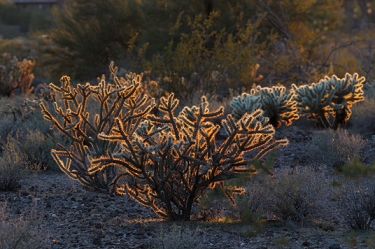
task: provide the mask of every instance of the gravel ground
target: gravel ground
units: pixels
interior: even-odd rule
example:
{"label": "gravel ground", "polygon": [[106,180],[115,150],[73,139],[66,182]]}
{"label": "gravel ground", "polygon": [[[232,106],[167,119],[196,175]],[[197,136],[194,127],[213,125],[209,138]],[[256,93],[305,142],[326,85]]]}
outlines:
{"label": "gravel ground", "polygon": [[[366,244],[375,237],[372,231],[357,233],[351,232],[341,224],[332,215],[332,220],[301,225],[288,221],[281,221],[269,220],[255,226],[241,223],[220,221],[201,222],[197,221],[187,222],[172,222],[162,221],[148,209],[129,199],[125,196],[119,196],[113,197],[105,194],[90,192],[62,173],[49,171],[30,174],[22,180],[21,189],[17,192],[0,192],[0,203],[5,203],[10,218],[16,218],[33,213],[33,228],[39,236],[45,237],[45,248],[61,249],[72,248],[180,248],[254,248],[258,249],[275,248],[325,248],[329,249],[350,248],[374,248]],[[299,143],[308,141],[310,133],[294,131],[290,146],[282,150],[276,164],[277,167],[299,163],[305,159]]]}

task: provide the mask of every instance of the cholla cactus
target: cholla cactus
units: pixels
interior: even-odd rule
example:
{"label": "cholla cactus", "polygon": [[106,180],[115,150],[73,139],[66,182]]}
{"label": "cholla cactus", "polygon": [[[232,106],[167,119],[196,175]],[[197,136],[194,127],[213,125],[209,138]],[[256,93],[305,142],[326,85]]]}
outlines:
{"label": "cholla cactus", "polygon": [[291,125],[293,120],[296,120],[300,117],[297,113],[297,103],[293,99],[294,95],[293,92],[287,92],[287,89],[283,86],[274,86],[271,88],[258,86],[256,89],[259,93],[261,98],[261,102],[262,108],[264,112],[264,116],[269,118],[269,122],[276,128],[280,126],[283,121],[287,126]]}
{"label": "cholla cactus", "polygon": [[121,119],[116,119],[116,127],[108,134],[102,133],[99,138],[112,142],[121,142],[118,150],[91,161],[92,166],[89,170],[89,174],[94,174],[114,165],[122,169],[124,173],[118,177],[117,182],[123,182],[123,187],[116,188],[119,193],[126,193],[141,204],[151,208],[157,214],[164,218],[175,220],[191,220],[193,203],[196,203],[206,189],[224,181],[246,173],[250,174],[255,172],[255,169],[249,166],[249,162],[244,157],[244,153],[258,151],[254,159],[260,159],[272,149],[278,145],[286,145],[288,140],[274,140],[274,128],[268,124],[264,125],[258,121],[263,112],[259,109],[251,114],[246,113],[236,122],[230,114],[222,123],[228,137],[218,145],[215,138],[221,126],[213,124],[210,120],[223,114],[223,106],[215,111],[209,111],[207,99],[203,96],[199,106],[185,107],[177,116],[173,114],[179,102],[172,94],[167,98],[161,98],[159,109],[163,116],[150,115],[148,119],[141,123],[135,133],[127,132]]}
{"label": "cholla cactus", "polygon": [[26,95],[30,95],[34,88],[31,86],[34,76],[31,72],[35,65],[34,61],[24,59],[20,63],[16,57],[9,57],[11,56],[6,54],[1,57],[0,63],[0,95],[9,97],[13,96],[16,89],[20,89],[20,93]]}
{"label": "cholla cactus", "polygon": [[282,121],[287,125],[291,125],[292,121],[298,119],[299,117],[297,113],[296,103],[293,99],[293,93],[289,92],[289,94],[284,86],[274,86],[271,88],[258,86],[256,89],[251,89],[250,93],[243,93],[239,96],[233,99],[230,105],[232,108],[232,114],[234,118],[239,119],[246,113],[251,113],[258,109],[263,109],[263,115],[262,122],[268,122],[276,128],[280,126]]}
{"label": "cholla cactus", "polygon": [[294,84],[291,85],[295,94],[295,101],[296,101],[299,114],[303,115],[308,114],[308,118],[316,120],[318,127],[337,129],[339,125],[343,125],[350,118],[351,112],[351,107],[353,104],[364,100],[363,85],[365,81],[365,77],[358,78],[358,74],[356,72],[353,76],[347,73],[343,79],[339,79],[334,75],[332,78],[326,77],[316,84],[314,82],[311,86],[305,85],[298,87]]}
{"label": "cholla cactus", "polygon": [[121,120],[124,131],[130,134],[136,131],[139,124],[154,105],[147,96],[140,90],[141,76],[131,73],[126,75],[126,79],[117,77],[117,68],[111,63],[110,68],[113,79],[113,83],[108,83],[104,77],[101,78],[96,86],[87,83],[83,85],[79,84],[75,87],[70,86],[70,79],[67,75],[61,78],[61,87],[50,83],[49,88],[53,97],[54,111],[47,108],[43,101],[40,105],[45,119],[51,121],[53,126],[62,132],[70,141],[70,147],[59,144],[60,150],[52,150],[52,155],[55,161],[63,172],[73,179],[77,180],[82,184],[97,191],[108,192],[112,192],[113,188],[113,181],[117,176],[118,173],[115,167],[108,167],[104,170],[89,174],[87,170],[91,167],[90,160],[107,155],[116,149],[118,145],[107,140],[98,139],[98,134],[103,133],[109,133],[115,125],[115,119]]}
{"label": "cholla cactus", "polygon": [[233,98],[230,104],[230,106],[232,109],[232,114],[235,119],[238,120],[246,113],[252,113],[256,110],[261,108],[262,106],[261,100],[261,96],[256,94],[256,90],[251,88],[250,93],[243,92],[240,96]]}

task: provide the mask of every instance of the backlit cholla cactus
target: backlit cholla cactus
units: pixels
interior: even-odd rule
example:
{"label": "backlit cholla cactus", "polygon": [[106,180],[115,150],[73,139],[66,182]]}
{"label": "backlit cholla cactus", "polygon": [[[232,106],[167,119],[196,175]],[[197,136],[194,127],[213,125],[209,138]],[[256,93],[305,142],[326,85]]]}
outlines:
{"label": "backlit cholla cactus", "polygon": [[245,174],[254,174],[257,170],[250,166],[250,161],[244,158],[244,152],[258,152],[253,159],[260,159],[272,149],[279,145],[286,145],[288,140],[274,140],[274,128],[268,124],[264,125],[257,119],[262,115],[262,111],[258,110],[250,114],[246,113],[237,121],[230,115],[221,122],[227,134],[226,139],[220,143],[216,143],[216,137],[221,125],[215,125],[211,120],[223,114],[224,108],[222,107],[215,111],[209,111],[207,99],[202,97],[200,105],[184,108],[177,116],[174,114],[179,102],[172,94],[165,98],[161,98],[159,108],[161,116],[150,115],[147,120],[141,123],[135,133],[128,133],[121,119],[116,119],[116,127],[108,134],[102,133],[99,138],[111,142],[120,142],[118,150],[96,159],[91,159],[92,166],[89,170],[89,174],[94,174],[114,165],[120,167],[124,173],[118,176],[117,183],[122,182],[123,186],[116,189],[120,193],[127,194],[140,203],[150,208],[161,217],[173,220],[190,220],[193,212],[193,206],[199,199],[206,189],[224,181]]}
{"label": "backlit cholla cactus", "polygon": [[314,83],[310,85],[303,85],[298,87],[294,84],[292,84],[293,91],[295,92],[295,101],[296,101],[299,114],[303,115],[307,114],[309,119],[317,120],[317,127],[337,129],[340,125],[344,125],[351,115],[351,108],[353,104],[364,100],[363,85],[365,81],[364,77],[359,78],[357,72],[353,76],[347,73],[346,73],[345,77],[341,79],[334,75],[330,78],[326,77],[316,84]]}
{"label": "backlit cholla cactus", "polygon": [[230,104],[230,106],[232,109],[232,116],[237,120],[238,120],[246,113],[252,113],[256,110],[261,108],[262,106],[261,100],[261,96],[257,93],[255,89],[251,89],[249,93],[243,92],[240,96],[233,98]]}
{"label": "backlit cholla cactus", "polygon": [[255,89],[258,91],[261,98],[261,102],[262,108],[264,112],[264,116],[269,118],[269,122],[276,128],[280,126],[283,121],[287,126],[291,125],[293,120],[296,120],[300,117],[297,113],[297,103],[293,99],[295,95],[291,92],[287,91],[286,87],[282,86],[262,87],[259,86]]}
{"label": "backlit cholla cactus", "polygon": [[35,62],[30,60],[25,59],[20,62],[16,57],[12,57],[8,54],[3,54],[0,58],[0,96],[12,97],[17,89],[19,89],[21,94],[26,95],[30,95],[34,88],[31,86],[34,76],[31,72],[35,65]]}
{"label": "backlit cholla cactus", "polygon": [[[287,91],[287,89],[283,86],[274,86],[270,88],[266,87],[261,87],[259,86],[254,89],[251,89],[250,93],[242,93],[241,96],[234,98],[230,104],[232,108],[232,115],[237,119],[241,118],[244,113],[251,113],[258,109],[262,109],[264,117],[267,118],[268,122],[276,128],[280,126],[283,121],[287,125],[291,125],[292,121],[298,119],[299,117],[297,113],[296,103],[293,99],[293,93]],[[267,120],[263,118],[263,122]]]}
{"label": "backlit cholla cactus", "polygon": [[116,120],[121,120],[123,131],[128,134],[132,134],[137,130],[138,126],[154,106],[153,101],[144,93],[140,87],[142,77],[133,73],[127,74],[126,79],[117,77],[117,68],[111,63],[110,68],[113,79],[112,83],[106,81],[104,76],[99,79],[98,85],[84,84],[79,84],[75,87],[71,86],[69,76],[63,76],[60,81],[62,86],[58,86],[52,83],[49,86],[53,100],[54,108],[49,108],[42,102],[40,105],[45,119],[51,121],[53,126],[59,130],[68,138],[70,145],[66,146],[59,144],[59,149],[51,152],[54,159],[62,171],[71,178],[77,180],[82,184],[97,191],[110,192],[114,189],[113,182],[119,173],[117,167],[108,167],[104,170],[89,174],[88,170],[91,166],[90,162],[93,159],[108,155],[117,149],[118,144],[107,140],[99,139],[98,134],[103,133],[110,133],[116,124]]}

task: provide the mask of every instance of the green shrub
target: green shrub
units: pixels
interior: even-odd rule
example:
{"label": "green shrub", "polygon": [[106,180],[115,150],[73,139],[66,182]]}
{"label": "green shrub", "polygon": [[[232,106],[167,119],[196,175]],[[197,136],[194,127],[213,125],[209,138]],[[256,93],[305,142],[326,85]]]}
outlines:
{"label": "green shrub", "polygon": [[19,149],[26,155],[27,159],[27,168],[35,170],[44,170],[49,169],[58,170],[54,161],[51,155],[51,151],[57,143],[62,142],[61,138],[57,132],[52,132],[44,134],[39,130],[31,130],[27,127],[26,131],[17,131],[16,138]]}
{"label": "green shrub", "polygon": [[182,101],[191,101],[192,95],[197,92],[201,95],[211,96],[218,93],[222,96],[229,93],[227,88],[233,88],[244,87],[249,91],[254,83],[263,77],[255,75],[259,67],[256,54],[266,44],[256,42],[256,35],[257,29],[261,21],[248,21],[246,25],[242,25],[234,34],[226,30],[216,30],[215,23],[219,14],[213,11],[207,19],[202,15],[198,15],[194,18],[187,17],[187,23],[188,31],[179,35],[179,40],[175,39],[175,34],[182,25],[181,14],[174,27],[171,30],[171,40],[165,50],[161,53],[154,57],[149,66],[153,73],[159,80],[160,85],[167,91],[173,93]]}

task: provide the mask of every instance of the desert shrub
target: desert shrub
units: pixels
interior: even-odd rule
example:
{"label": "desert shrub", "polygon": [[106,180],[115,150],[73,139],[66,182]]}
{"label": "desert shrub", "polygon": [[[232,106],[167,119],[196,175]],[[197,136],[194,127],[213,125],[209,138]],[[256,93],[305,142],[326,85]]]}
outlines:
{"label": "desert shrub", "polygon": [[309,85],[303,85],[299,86],[292,84],[292,90],[295,95],[294,99],[297,103],[297,107],[299,115],[308,115],[308,118],[316,121],[317,126],[321,128],[329,128],[336,129],[341,125],[345,125],[348,120],[349,120],[352,113],[351,108],[353,104],[364,100],[363,84],[366,82],[364,77],[359,78],[358,74],[356,73],[352,75],[346,73],[345,78],[339,79],[335,74],[331,78],[327,76],[318,83]]}
{"label": "desert shrub", "polygon": [[358,159],[360,158],[354,158],[354,159],[339,167],[335,169],[335,173],[337,173],[349,179],[353,179],[358,180],[362,179],[364,177],[370,177],[374,175],[375,175],[375,165],[373,161],[372,164],[369,164],[363,163]]}
{"label": "desert shrub", "polygon": [[34,213],[33,215],[34,210],[31,210],[30,213],[24,213],[21,217],[17,218],[10,215],[6,209],[6,203],[3,203],[0,208],[0,247],[3,249],[36,249],[40,248],[45,249],[51,248],[51,243],[48,237],[48,231],[36,230],[37,218]]}
{"label": "desert shrub", "polygon": [[276,218],[284,220],[290,220],[302,223],[302,224],[306,221],[310,221],[315,218],[325,218],[320,215],[325,213],[324,209],[326,199],[327,201],[330,190],[329,183],[324,172],[310,167],[303,167],[305,168],[283,169],[276,171],[274,179],[269,179],[264,185],[270,193],[268,201],[268,209]]}
{"label": "desert shrub", "polygon": [[51,151],[55,146],[58,142],[64,142],[60,135],[56,132],[51,132],[44,134],[39,130],[32,130],[28,128],[24,131],[18,131],[16,135],[16,142],[20,150],[24,153],[27,158],[27,168],[33,170],[58,170],[54,161],[51,155]]}
{"label": "desert shrub", "polygon": [[348,126],[348,130],[352,132],[357,134],[361,134],[365,136],[370,136],[374,134],[375,134],[375,128],[373,124],[375,123],[375,98],[374,97],[370,98],[366,98],[366,100],[352,107],[353,113]]}
{"label": "desert shrub", "polygon": [[155,248],[159,249],[173,249],[177,248],[182,249],[187,248],[185,249],[192,248],[204,248],[203,242],[201,237],[199,228],[194,229],[186,226],[179,226],[174,223],[171,227],[166,229],[162,228],[160,234],[160,236],[157,241]]}
{"label": "desert shrub", "polygon": [[309,156],[313,164],[322,165],[326,165],[330,167],[340,167],[352,160],[361,158],[361,154],[364,148],[365,148],[366,142],[361,135],[349,134],[347,130],[341,129],[335,131],[331,130],[317,131],[314,132],[311,141],[306,145],[306,150],[309,151]]}
{"label": "desert shrub", "polygon": [[25,171],[26,161],[26,157],[24,153],[20,151],[14,138],[9,135],[6,140],[6,144],[2,148],[3,152],[0,158],[0,191],[12,191],[20,188],[20,181]]}
{"label": "desert shrub", "polygon": [[5,97],[0,99],[0,104],[2,103],[0,110],[2,121],[0,124],[0,145],[4,145],[6,141],[7,136],[13,136],[15,145],[22,153],[26,155],[29,169],[57,169],[54,165],[52,157],[50,153],[51,149],[58,143],[65,143],[64,139],[62,135],[50,130],[50,124],[44,120],[37,101],[33,101],[17,96],[13,98],[7,98]]}
{"label": "desert shrub", "polygon": [[17,89],[21,94],[26,95],[30,95],[33,89],[31,85],[34,78],[34,76],[31,72],[36,62],[29,60],[25,59],[22,61],[20,63],[16,57],[12,57],[8,54],[3,54],[0,58],[0,95],[3,96],[12,97]]}
{"label": "desert shrub", "polygon": [[243,185],[245,192],[240,195],[236,195],[235,200],[236,205],[231,207],[231,209],[234,215],[239,215],[238,219],[239,218],[242,222],[255,224],[261,217],[265,217],[267,214],[267,201],[271,193],[265,184],[269,180],[262,178],[251,179]]}
{"label": "desert shrub", "polygon": [[358,185],[352,185],[346,192],[344,197],[340,202],[340,207],[341,213],[344,219],[344,222],[349,228],[357,230],[369,230],[375,217],[375,185],[368,179],[363,181]]}
{"label": "desert shrub", "polygon": [[69,76],[63,76],[61,79],[61,87],[52,83],[49,85],[54,103],[54,108],[50,108],[43,102],[39,103],[45,119],[49,121],[60,132],[69,140],[68,145],[58,144],[59,148],[51,151],[54,160],[61,170],[71,178],[77,180],[85,186],[98,191],[108,192],[112,193],[115,188],[115,181],[118,171],[115,167],[109,166],[102,170],[90,173],[88,169],[92,167],[91,160],[104,157],[120,148],[116,142],[100,139],[98,135],[102,133],[110,133],[116,126],[116,122],[123,122],[123,128],[127,134],[131,134],[135,132],[147,113],[151,111],[154,106],[154,102],[146,95],[141,87],[141,82],[142,76],[131,73],[127,74],[125,79],[117,77],[117,68],[111,63],[110,68],[112,81],[107,82],[104,75],[98,79],[98,85],[91,85],[90,83],[82,84],[72,87]]}

